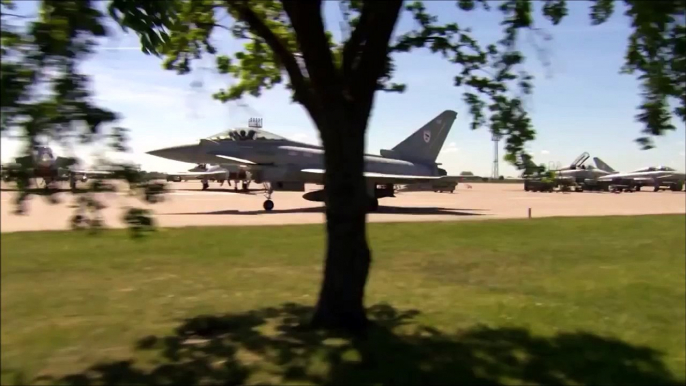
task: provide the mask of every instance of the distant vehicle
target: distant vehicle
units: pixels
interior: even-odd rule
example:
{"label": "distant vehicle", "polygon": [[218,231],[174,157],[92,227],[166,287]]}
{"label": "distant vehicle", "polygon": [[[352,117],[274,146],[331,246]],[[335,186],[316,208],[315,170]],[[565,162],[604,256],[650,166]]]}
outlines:
{"label": "distant vehicle", "polygon": [[[274,206],[271,196],[274,191],[291,191],[304,192],[306,183],[323,183],[324,171],[324,149],[320,146],[297,142],[263,130],[260,122],[249,127],[230,130],[202,140],[198,143],[150,151],[148,154],[183,162],[217,164],[222,167],[234,165],[238,165],[250,173],[255,182],[265,184],[266,198],[262,207],[267,211],[271,211]],[[378,198],[394,197],[395,186],[404,184],[458,182],[460,176],[449,176],[435,161],[457,116],[456,112],[447,109],[438,115],[391,150],[381,150],[380,155],[364,155],[364,175],[366,179],[369,198],[369,209],[373,211],[378,208]],[[303,194],[303,198],[310,201],[324,202],[324,189]]]}
{"label": "distant vehicle", "polygon": [[525,180],[524,185],[524,190],[528,192],[528,191],[537,192],[553,192],[556,185],[554,181],[546,179],[538,178],[531,178]]}
{"label": "distant vehicle", "polygon": [[234,190],[238,190],[238,183],[242,181],[242,190],[247,191],[251,182],[250,175],[247,171],[236,165],[219,165],[209,168],[204,164],[200,164],[186,172],[172,173],[167,174],[167,180],[177,182],[183,180],[197,179],[202,181],[202,190],[207,190],[209,187],[209,181],[218,181],[221,187],[225,181],[231,187],[231,181],[234,181]]}

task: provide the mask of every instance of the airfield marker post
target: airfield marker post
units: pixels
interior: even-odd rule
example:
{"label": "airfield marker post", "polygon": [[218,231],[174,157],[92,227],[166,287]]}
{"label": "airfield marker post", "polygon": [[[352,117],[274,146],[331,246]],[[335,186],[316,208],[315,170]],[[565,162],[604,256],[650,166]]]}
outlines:
{"label": "airfield marker post", "polygon": [[528,208],[528,218],[531,218],[532,216],[532,212],[531,208]]}

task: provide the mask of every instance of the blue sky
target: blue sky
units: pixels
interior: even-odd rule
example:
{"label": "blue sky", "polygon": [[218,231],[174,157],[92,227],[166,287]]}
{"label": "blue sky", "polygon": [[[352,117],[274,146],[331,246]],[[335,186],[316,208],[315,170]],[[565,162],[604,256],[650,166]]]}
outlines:
{"label": "blue sky", "polygon": [[[588,18],[589,3],[572,1],[569,16],[557,27],[539,18],[537,24],[553,36],[553,41],[541,42],[549,52],[550,67],[543,66],[529,40],[523,39],[520,44],[527,56],[527,69],[536,77],[534,94],[528,103],[538,138],[528,146],[538,162],[567,164],[584,151],[602,158],[617,170],[628,170],[650,165],[662,164],[684,169],[684,124],[674,119],[677,130],[656,139],[657,149],[642,151],[633,140],[640,135],[641,125],[635,122],[636,107],[640,101],[638,84],[633,76],[619,74],[630,30],[629,20],[619,12],[604,25],[592,27]],[[83,70],[92,76],[96,98],[104,105],[122,115],[120,125],[131,129],[130,154],[110,155],[139,163],[146,170],[169,171],[187,170],[194,165],[170,161],[147,155],[146,151],[162,147],[193,142],[236,125],[245,125],[250,117],[263,117],[265,129],[284,136],[309,142],[318,142],[318,134],[302,106],[290,103],[288,93],[281,88],[265,92],[261,98],[245,98],[245,108],[235,103],[223,104],[210,98],[214,91],[230,83],[232,79],[212,72],[213,60],[209,57],[195,64],[208,68],[183,77],[161,69],[161,60],[139,52],[137,37],[114,29],[116,35],[104,41],[98,52],[83,65]],[[397,56],[397,81],[408,82],[408,90],[402,94],[377,94],[367,136],[367,152],[378,154],[379,149],[392,147],[443,110],[454,109],[459,114],[438,160],[451,173],[469,170],[481,175],[490,175],[493,158],[493,147],[488,129],[470,130],[468,113],[461,97],[463,90],[452,86],[456,68],[439,57],[423,51]],[[441,21],[455,20],[462,26],[472,26],[475,38],[484,44],[493,42],[502,36],[499,11],[474,11],[465,14],[457,9],[452,1],[429,1],[426,6],[432,13],[441,15]],[[340,13],[337,2],[329,1],[325,7],[326,23],[336,36],[340,36]],[[241,45],[219,29],[213,39],[223,53],[233,53]],[[2,162],[10,161],[18,149],[15,141],[2,139]],[[78,148],[76,154],[88,161],[95,154],[104,152],[99,148]],[[395,31],[403,31],[413,26],[409,15],[403,15]],[[500,175],[516,175],[514,168],[501,160]],[[20,12],[30,13],[35,6],[28,2],[20,2]],[[190,84],[200,79],[204,87],[194,89]]]}

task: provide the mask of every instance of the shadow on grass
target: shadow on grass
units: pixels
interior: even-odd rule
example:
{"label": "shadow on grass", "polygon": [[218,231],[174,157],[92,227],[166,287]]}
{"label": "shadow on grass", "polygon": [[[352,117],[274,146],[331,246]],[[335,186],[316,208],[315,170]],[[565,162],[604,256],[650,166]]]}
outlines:
{"label": "shadow on grass", "polygon": [[[464,216],[473,216],[486,215],[482,213],[471,213],[473,212],[487,211],[483,209],[456,209],[436,207],[401,207],[379,206],[377,210],[370,214],[398,214],[421,215],[441,215]],[[159,213],[159,215],[256,215],[310,213],[324,213],[325,206],[313,207],[285,209],[274,209],[268,212],[264,210],[258,210],[244,211],[232,209],[228,210],[197,212],[169,213]]]}
{"label": "shadow on grass", "polygon": [[41,377],[42,381],[63,385],[185,384],[189,385],[210,384],[278,383],[349,384],[483,384],[496,385],[504,382],[518,384],[570,384],[667,385],[678,384],[659,359],[659,353],[650,348],[637,346],[587,333],[561,333],[552,337],[533,336],[525,329],[474,327],[451,335],[413,322],[418,311],[399,311],[385,304],[375,305],[368,310],[373,324],[367,337],[353,339],[332,332],[310,331],[304,327],[313,309],[291,303],[241,314],[196,317],[181,324],[172,335],[161,337],[149,336],[137,342],[136,349],[154,351],[163,362],[147,366],[129,361],[100,363],[83,372],[59,378]]}

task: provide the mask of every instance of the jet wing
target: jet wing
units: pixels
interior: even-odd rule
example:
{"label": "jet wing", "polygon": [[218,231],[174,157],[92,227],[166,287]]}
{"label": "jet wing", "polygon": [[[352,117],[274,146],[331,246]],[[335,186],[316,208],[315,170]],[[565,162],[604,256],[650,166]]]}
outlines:
{"label": "jet wing", "polygon": [[[379,184],[408,184],[426,182],[459,182],[463,178],[460,176],[422,176],[402,175],[368,172],[364,172],[365,178]],[[322,180],[325,172],[323,169],[305,169],[300,172],[306,175],[312,177],[318,181]]]}
{"label": "jet wing", "polygon": [[241,165],[255,165],[257,164],[251,161],[239,158],[224,155],[216,154],[216,156],[225,160],[231,161],[234,163]]}
{"label": "jet wing", "polygon": [[57,157],[55,160],[55,166],[58,168],[66,168],[73,165],[77,163],[77,161],[75,158],[65,157]]}
{"label": "jet wing", "polygon": [[214,176],[227,176],[227,170],[215,170],[217,171],[199,172],[187,172],[169,173],[165,174],[168,176],[185,178],[189,179],[194,178],[200,178]]}
{"label": "jet wing", "polygon": [[665,178],[663,177],[632,177],[628,179],[630,179],[636,181],[653,181],[656,179]]}
{"label": "jet wing", "polygon": [[27,167],[30,165],[33,158],[34,157],[28,156],[20,156],[22,157],[18,157],[15,159],[16,165],[17,165],[21,167]]}
{"label": "jet wing", "polygon": [[80,175],[80,174],[87,175],[109,175],[113,173],[109,171],[97,170],[70,170],[70,173]]}
{"label": "jet wing", "polygon": [[664,175],[657,178],[659,179],[671,179],[684,180],[686,177],[683,173],[672,173],[674,174]]}

